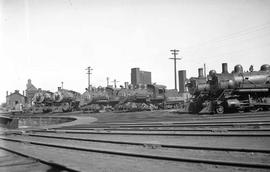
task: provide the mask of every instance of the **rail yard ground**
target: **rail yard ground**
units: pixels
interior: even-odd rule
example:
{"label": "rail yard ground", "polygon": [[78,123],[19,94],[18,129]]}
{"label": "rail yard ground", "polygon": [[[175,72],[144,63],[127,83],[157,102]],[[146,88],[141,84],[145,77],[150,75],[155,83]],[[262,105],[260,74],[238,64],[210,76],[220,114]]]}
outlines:
{"label": "rail yard ground", "polygon": [[77,118],[78,120],[63,124],[38,127],[23,128],[14,130],[7,130],[1,131],[0,140],[0,171],[97,171],[215,171],[270,171],[270,112],[239,113],[219,115],[195,115],[180,113],[173,111],[147,111],[145,112],[115,113],[116,112],[98,113],[84,113],[80,112],[47,114],[28,114],[13,116],[23,119],[28,119],[40,117],[42,119],[50,117]]}

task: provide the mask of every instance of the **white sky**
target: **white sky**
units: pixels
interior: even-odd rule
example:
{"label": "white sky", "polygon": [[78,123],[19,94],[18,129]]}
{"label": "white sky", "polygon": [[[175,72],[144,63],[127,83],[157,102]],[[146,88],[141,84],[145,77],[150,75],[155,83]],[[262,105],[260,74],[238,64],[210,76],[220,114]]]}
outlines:
{"label": "white sky", "polygon": [[257,71],[262,64],[270,64],[270,0],[155,0],[15,0],[0,0],[0,56],[1,62],[0,73],[1,77],[0,94],[0,103],[5,101],[6,91],[12,92],[16,89],[25,90],[27,81],[30,77],[35,87],[53,91],[64,82],[64,88],[71,89],[82,93],[87,86],[86,66],[90,66],[94,69],[91,76],[91,84],[95,86],[106,86],[106,77],[120,81],[118,85],[130,80],[130,68],[137,67],[143,70],[152,72],[152,82],[165,85],[169,88],[174,88],[174,75],[173,61],[168,59],[172,56],[169,50],[174,49],[180,49],[179,57],[184,58],[177,62],[177,70],[186,69],[188,77],[197,76],[197,68],[202,67],[205,62],[208,70],[213,69],[221,72],[221,63],[227,62],[230,72],[235,64],[242,64],[245,70],[252,64]]}

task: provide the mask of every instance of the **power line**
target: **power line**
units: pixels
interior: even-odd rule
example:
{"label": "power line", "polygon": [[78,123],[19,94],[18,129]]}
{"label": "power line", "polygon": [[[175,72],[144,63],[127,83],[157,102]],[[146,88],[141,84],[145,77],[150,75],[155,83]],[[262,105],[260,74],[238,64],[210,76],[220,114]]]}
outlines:
{"label": "power line", "polygon": [[248,35],[250,35],[250,33],[256,33],[254,32],[264,31],[266,28],[266,31],[269,31],[270,23],[270,22],[266,23],[265,24],[253,27],[250,27],[246,29],[241,30],[241,31],[236,32],[220,37],[208,40],[197,44],[192,46],[186,47],[185,50],[197,48],[196,47],[208,46],[207,45],[219,42],[223,42],[225,41],[234,39]]}

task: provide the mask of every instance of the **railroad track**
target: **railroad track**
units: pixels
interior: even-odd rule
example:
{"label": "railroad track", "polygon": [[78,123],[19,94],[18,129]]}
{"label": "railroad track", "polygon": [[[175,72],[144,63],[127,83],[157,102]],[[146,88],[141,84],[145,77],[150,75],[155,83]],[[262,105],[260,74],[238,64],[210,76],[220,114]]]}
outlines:
{"label": "railroad track", "polygon": [[[251,170],[270,170],[270,150],[241,149],[223,148],[199,147],[183,147],[175,145],[146,143],[124,142],[114,142],[107,140],[103,140],[102,144],[96,140],[85,140],[78,138],[73,138],[73,139],[62,137],[58,137],[40,136],[31,134],[26,136],[12,136],[0,137],[0,139],[6,142],[7,144],[18,143],[31,147],[46,147],[46,149],[62,149],[62,152],[72,150],[74,153],[75,151],[91,153],[92,152],[107,155],[145,159],[143,160],[151,159],[168,162],[172,161],[177,162],[184,162],[223,166],[234,168],[243,168]],[[80,170],[66,164],[64,166],[68,169],[81,171]],[[249,157],[252,153],[253,157]]]}
{"label": "railroad track", "polygon": [[66,168],[60,165],[55,164],[48,162],[42,162],[36,159],[31,158],[24,154],[19,153],[15,151],[8,149],[2,146],[0,146],[0,156],[1,154],[0,163],[0,171],[26,171],[30,172],[43,171],[63,171],[67,170]]}
{"label": "railroad track", "polygon": [[69,128],[55,128],[53,129],[62,130],[67,130],[65,129],[72,130],[86,130],[103,131],[101,130],[108,131],[192,131],[192,132],[196,131],[217,132],[269,132],[270,130],[270,128],[248,128],[244,129],[240,128],[221,128],[223,129],[217,128],[206,128],[202,129],[198,127],[199,128],[190,128],[172,127],[143,127],[137,128],[139,127],[134,128],[130,127],[131,128],[112,127],[114,128],[109,127],[105,128],[87,127],[71,127]]}
{"label": "railroad track", "polygon": [[[178,170],[188,171],[270,171],[270,117],[263,114],[255,117],[250,114],[250,118],[239,115],[231,118],[227,116],[210,118],[210,116],[204,116],[199,119],[190,118],[169,122],[139,122],[129,122],[136,121],[137,117],[128,121],[122,120],[115,122],[109,120],[103,122],[99,121],[89,124],[83,124],[56,128],[40,129],[29,129],[22,131],[9,131],[0,137],[0,148],[18,154],[32,158],[41,162],[65,168],[68,171],[145,171],[180,171]],[[163,120],[170,119],[164,116]]]}
{"label": "railroad track", "polygon": [[[268,112],[258,112],[256,113],[248,113],[238,114],[240,113],[234,114],[216,115],[196,115],[188,114],[190,115],[185,114],[185,116],[181,115],[169,115],[168,118],[164,116],[161,117],[165,119],[163,120],[171,120],[169,119],[177,120],[181,119],[182,120],[195,120],[220,119],[241,119],[248,118],[246,119],[257,118],[270,117],[270,113]],[[114,118],[110,118],[111,123],[112,122],[114,121],[119,123],[120,122],[125,122],[123,123],[130,122],[130,120],[129,119],[125,119],[121,118],[116,120]],[[155,120],[155,114],[153,111],[153,113],[151,116],[142,118],[145,121],[151,121]],[[103,115],[107,117],[106,114],[98,114],[98,116],[96,115],[97,117],[101,115]],[[142,119],[134,119],[134,121],[140,120]],[[141,114],[137,114],[135,115],[144,116]],[[160,120],[160,116],[158,116],[158,120]],[[157,115],[159,115],[159,112],[157,112]],[[101,120],[101,124],[103,121],[104,120]],[[127,116],[131,114],[126,114]],[[99,123],[99,121],[95,122],[98,123]],[[93,116],[95,116],[94,114]]]}
{"label": "railroad track", "polygon": [[210,121],[190,122],[165,122],[145,123],[107,123],[97,124],[93,123],[93,124],[69,126],[65,127],[53,128],[55,129],[64,130],[68,129],[77,130],[75,129],[82,130],[86,130],[90,128],[154,128],[166,128],[170,127],[170,128],[191,127],[197,127],[195,128],[202,127],[208,127],[206,128],[213,127],[232,127],[236,128],[243,127],[248,127],[259,128],[266,127],[270,128],[270,121],[268,120],[252,120],[254,121],[248,120],[250,121]]}
{"label": "railroad track", "polygon": [[102,135],[100,134],[120,135],[145,135],[152,136],[150,135],[161,136],[170,136],[174,137],[179,136],[213,136],[218,137],[216,136],[225,137],[252,137],[269,137],[270,133],[266,131],[267,132],[262,131],[258,132],[258,131],[251,133],[253,132],[245,132],[247,133],[239,132],[230,132],[223,130],[219,130],[208,132],[199,132],[201,131],[196,132],[190,131],[192,132],[186,131],[137,131],[120,131],[100,130],[84,130],[60,129],[62,130],[55,129],[51,129],[49,130],[41,130],[38,132],[53,133],[61,133],[80,134],[97,134]]}
{"label": "railroad track", "polygon": [[154,143],[141,141],[142,142],[136,141],[119,140],[105,139],[100,139],[86,138],[75,136],[65,136],[42,134],[29,133],[25,134],[20,133],[16,133],[13,135],[26,136],[34,138],[41,138],[66,140],[85,141],[91,142],[110,143],[118,144],[135,145],[143,145],[141,146],[149,145],[162,146],[160,147],[173,148],[192,149],[205,149],[210,150],[229,151],[234,151],[251,152],[255,152],[270,153],[270,148],[268,149],[262,149],[242,148],[222,147],[197,146],[185,145],[174,144],[170,144],[163,142],[158,142]]}

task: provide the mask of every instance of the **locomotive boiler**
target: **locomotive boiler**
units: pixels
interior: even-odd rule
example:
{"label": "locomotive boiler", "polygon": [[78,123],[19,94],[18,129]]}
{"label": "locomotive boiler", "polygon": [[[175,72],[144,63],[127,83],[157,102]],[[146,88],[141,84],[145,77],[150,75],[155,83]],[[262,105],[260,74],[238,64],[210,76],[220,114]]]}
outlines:
{"label": "locomotive boiler", "polygon": [[221,113],[233,111],[244,111],[265,110],[270,107],[270,65],[262,65],[259,71],[254,71],[250,67],[251,71],[244,72],[241,65],[236,65],[232,73],[228,73],[226,68],[227,64],[223,64],[223,69],[222,73],[218,73],[217,74],[215,70],[211,70],[207,78],[191,78],[187,85],[188,89],[193,96],[189,104],[189,111],[193,113],[205,112],[216,113]]}
{"label": "locomotive boiler", "polygon": [[106,107],[109,103],[109,95],[106,90],[105,88],[100,87],[96,88],[98,89],[94,88],[91,90],[87,90],[82,94],[80,102],[80,108],[84,111],[89,111],[98,112],[101,110],[105,110],[105,105]]}
{"label": "locomotive boiler", "polygon": [[124,88],[119,91],[117,95],[119,96],[120,101],[118,105],[117,104],[116,109],[126,111],[137,111],[150,110],[174,108],[178,108],[183,101],[184,101],[182,96],[180,96],[176,90],[168,90],[165,86],[153,84],[148,84],[146,85],[139,85],[135,87],[137,88],[131,89],[124,89]]}
{"label": "locomotive boiler", "polygon": [[147,90],[147,85],[136,85],[134,89],[132,85],[128,88],[122,88],[116,92],[116,97],[118,97],[119,101],[119,102],[115,107],[116,110],[119,111],[137,111],[150,110],[150,94],[152,93]]}

